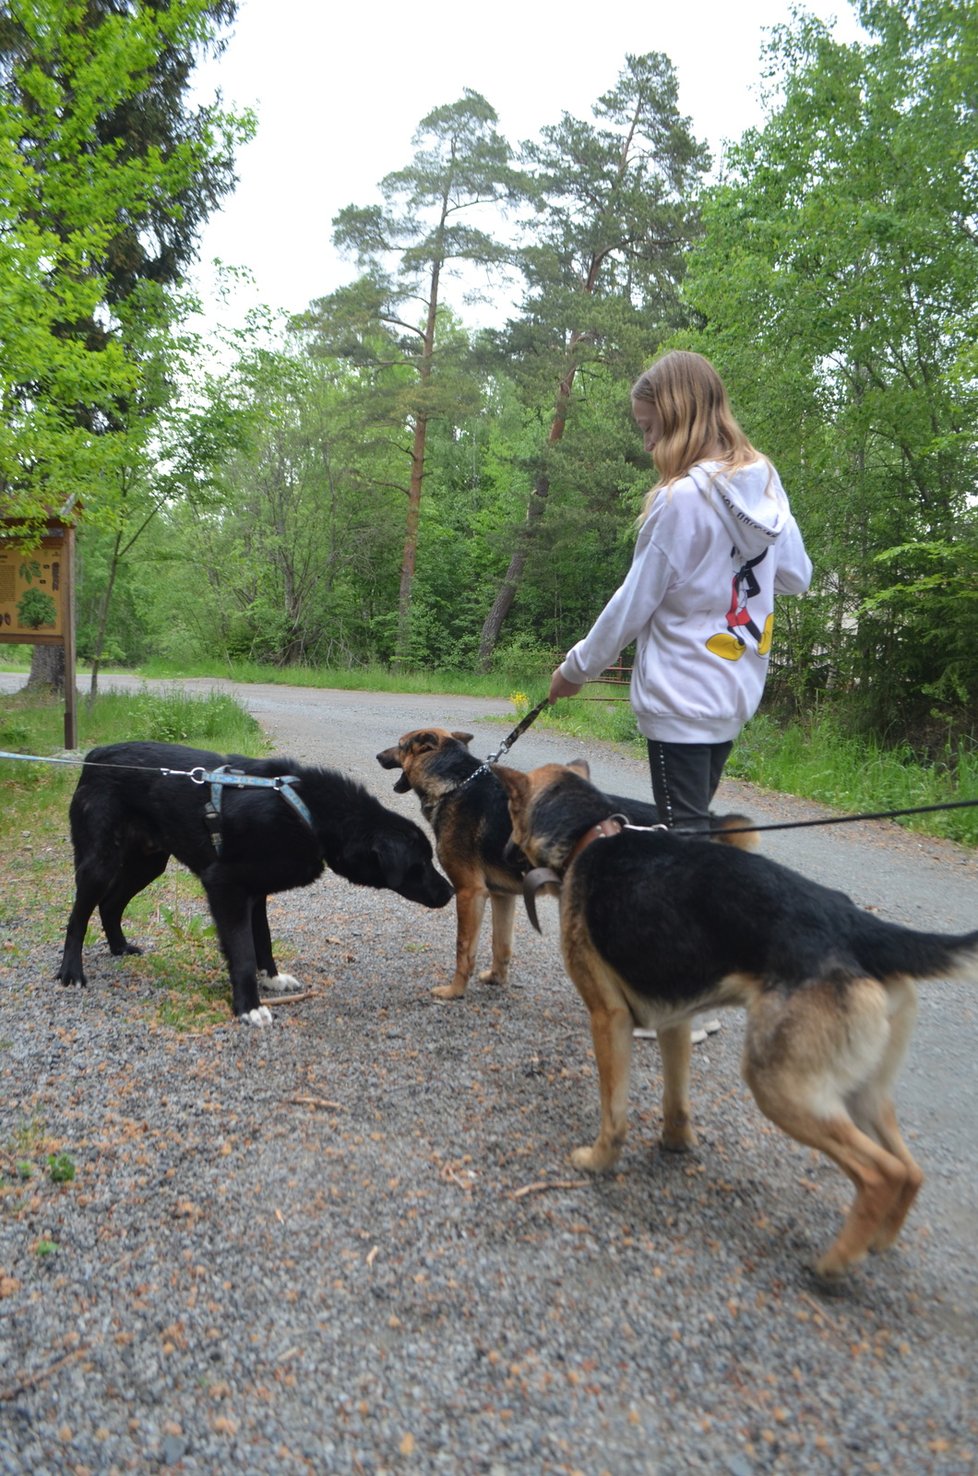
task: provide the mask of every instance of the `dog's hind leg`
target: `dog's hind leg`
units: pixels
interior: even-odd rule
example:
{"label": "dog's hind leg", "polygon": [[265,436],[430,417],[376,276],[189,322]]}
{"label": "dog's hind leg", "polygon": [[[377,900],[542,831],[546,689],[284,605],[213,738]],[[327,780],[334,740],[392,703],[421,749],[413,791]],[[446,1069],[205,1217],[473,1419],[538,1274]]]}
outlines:
{"label": "dog's hind leg", "polygon": [[478,976],[481,983],[503,986],[507,984],[512,955],[512,942],[517,898],[515,894],[493,893],[490,897],[492,935],[492,954],[491,969],[482,971]]}
{"label": "dog's hind leg", "polygon": [[233,1014],[245,1023],[263,1025],[272,1019],[269,1008],[260,1004],[257,979],[257,966],[252,918],[255,900],[237,887],[211,882],[204,885],[218,932],[221,947],[228,964],[232,993]]}
{"label": "dog's hind leg", "polygon": [[99,903],[99,913],[110,952],[115,956],[142,953],[140,948],[128,942],[121,925],[121,919],[130,901],[163,873],[169,859],[168,852],[148,852],[131,847],[125,853],[113,883]]}
{"label": "dog's hind leg", "polygon": [[[76,862],[75,878],[76,882],[75,900],[68,920],[62,958],[56,978],[65,985],[77,984],[83,986],[87,983],[82,960],[83,946],[90,918],[105,897],[109,896],[118,879],[114,864],[106,865],[96,853]],[[76,845],[76,856],[80,851]]]}
{"label": "dog's hind leg", "polygon": [[689,1099],[689,1077],[692,1048],[691,1027],[688,1021],[673,1027],[665,1028],[659,1027],[657,1031],[663,1070],[663,1122],[661,1140],[662,1148],[680,1153],[696,1146],[697,1138],[692,1126]]}
{"label": "dog's hind leg", "polygon": [[451,983],[434,987],[432,993],[437,999],[455,999],[464,996],[468,982],[474,970],[477,945],[488,894],[484,887],[457,885],[455,894],[457,929],[456,940],[456,967]]}
{"label": "dog's hind leg", "polygon": [[809,987],[785,998],[772,989],[759,996],[749,1010],[743,1073],[762,1111],[793,1138],[828,1155],[855,1184],[856,1196],[837,1239],[815,1264],[822,1276],[840,1275],[871,1248],[886,1243],[887,1228],[906,1213],[916,1191],[906,1159],[872,1137],[852,1119],[847,1103],[858,1100],[866,1082],[877,1077],[886,1056],[889,1033],[883,988],[874,981],[852,981],[839,1001],[838,983]]}
{"label": "dog's hind leg", "polygon": [[916,991],[912,983],[902,980],[887,986],[887,1001],[891,1012],[890,1035],[883,1061],[875,1079],[847,1104],[853,1119],[862,1130],[875,1137],[880,1144],[904,1164],[907,1174],[905,1186],[870,1246],[870,1250],[881,1251],[893,1246],[924,1179],[924,1175],[900,1133],[891,1093],[892,1085],[907,1049],[917,1013]]}

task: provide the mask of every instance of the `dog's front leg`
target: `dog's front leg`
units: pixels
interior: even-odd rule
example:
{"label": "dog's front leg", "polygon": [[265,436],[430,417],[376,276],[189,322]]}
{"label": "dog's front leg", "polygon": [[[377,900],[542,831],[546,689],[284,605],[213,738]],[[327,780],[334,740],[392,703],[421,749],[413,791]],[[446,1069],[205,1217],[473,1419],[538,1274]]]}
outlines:
{"label": "dog's front leg", "polygon": [[455,896],[457,924],[455,973],[450,984],[435,987],[431,994],[441,999],[454,999],[464,996],[468,982],[474,970],[477,944],[488,893],[485,889],[471,886],[457,886]]}
{"label": "dog's front leg", "polygon": [[233,1012],[242,1022],[261,1026],[272,1020],[269,1008],[260,1004],[257,979],[257,965],[252,920],[254,900],[237,887],[210,882],[206,886],[207,896],[217,929],[221,947],[228,964],[232,993]]}
{"label": "dog's front leg", "polygon": [[300,981],[288,974],[280,974],[272,954],[272,946],[267,914],[267,901],[265,897],[259,897],[252,900],[252,931],[257,971],[259,975],[264,975],[263,988],[268,992],[279,994],[296,992],[302,989]]}
{"label": "dog's front leg", "polygon": [[599,1134],[593,1145],[573,1150],[572,1160],[578,1168],[591,1172],[602,1172],[612,1167],[618,1158],[627,1133],[627,1112],[632,1044],[633,1018],[626,1004],[610,1007],[600,1005],[591,1010],[591,1027],[598,1072],[601,1109],[601,1121]]}
{"label": "dog's front leg", "polygon": [[515,894],[500,893],[490,895],[492,935],[492,958],[491,969],[480,972],[478,980],[482,983],[503,986],[507,985],[512,953],[512,942],[517,898]]}
{"label": "dog's front leg", "polygon": [[697,1137],[692,1127],[689,1099],[689,1077],[692,1045],[690,1023],[686,1021],[672,1027],[658,1029],[657,1033],[663,1069],[663,1122],[661,1140],[662,1148],[679,1153],[697,1146]]}

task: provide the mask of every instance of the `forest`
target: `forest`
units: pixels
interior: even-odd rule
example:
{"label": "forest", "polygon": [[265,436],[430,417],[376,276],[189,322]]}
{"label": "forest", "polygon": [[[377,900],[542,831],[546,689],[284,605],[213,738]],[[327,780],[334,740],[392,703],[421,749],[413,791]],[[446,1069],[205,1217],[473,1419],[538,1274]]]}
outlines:
{"label": "forest", "polygon": [[[349,283],[282,320],[261,313],[219,346],[195,336],[187,275],[200,225],[234,187],[234,154],[257,120],[188,101],[195,61],[220,47],[236,11],[230,0],[10,0],[0,25],[0,510],[27,539],[69,496],[78,510],[78,652],[94,668],[159,660],[175,668],[243,661],[334,669],[374,667],[544,675],[584,632],[623,576],[652,470],[630,418],[629,384],[663,347],[692,347],[716,363],[749,438],[777,464],[816,568],[810,595],[781,603],[767,704],[788,717],[832,710],[848,729],[916,746],[973,740],[978,658],[978,14],[974,0],[861,0],[862,41],[845,45],[803,11],[772,34],[763,60],[767,118],[715,162],[679,110],[676,70],[664,54],[628,55],[587,118],[563,114],[531,141],[506,141],[490,100],[468,89],[419,120],[410,158],[334,218],[334,242],[350,262]],[[474,293],[505,292],[518,305],[491,328],[470,329],[445,290],[459,274]]]}

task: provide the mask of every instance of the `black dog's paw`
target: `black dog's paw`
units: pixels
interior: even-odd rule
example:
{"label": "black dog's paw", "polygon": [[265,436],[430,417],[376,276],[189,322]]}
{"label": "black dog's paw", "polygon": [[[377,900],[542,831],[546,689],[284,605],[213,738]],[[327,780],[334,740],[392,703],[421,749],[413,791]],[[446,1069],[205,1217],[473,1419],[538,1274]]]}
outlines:
{"label": "black dog's paw", "polygon": [[67,968],[61,968],[55,976],[56,981],[61,983],[65,987],[76,987],[83,988],[87,986],[87,979],[84,973],[79,969],[77,972]]}
{"label": "black dog's paw", "polygon": [[272,1020],[272,1011],[266,1006],[261,1004],[257,1008],[244,1012],[237,1017],[240,1023],[245,1026],[263,1028],[270,1024]]}

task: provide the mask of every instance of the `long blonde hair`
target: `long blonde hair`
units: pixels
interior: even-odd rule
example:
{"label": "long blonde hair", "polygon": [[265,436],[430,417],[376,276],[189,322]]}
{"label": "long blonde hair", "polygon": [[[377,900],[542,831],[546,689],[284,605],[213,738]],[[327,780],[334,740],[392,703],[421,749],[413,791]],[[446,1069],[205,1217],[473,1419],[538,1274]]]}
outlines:
{"label": "long blonde hair", "polygon": [[653,362],[632,387],[631,400],[650,403],[659,414],[663,432],[651,455],[661,478],[646,496],[640,519],[646,518],[658,491],[685,476],[697,462],[708,458],[718,461],[723,471],[730,472],[764,457],[752,445],[734,417],[723,381],[709,360],[696,352],[672,349]]}

